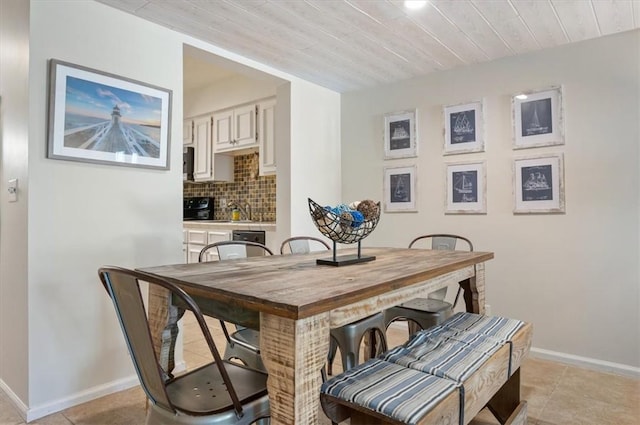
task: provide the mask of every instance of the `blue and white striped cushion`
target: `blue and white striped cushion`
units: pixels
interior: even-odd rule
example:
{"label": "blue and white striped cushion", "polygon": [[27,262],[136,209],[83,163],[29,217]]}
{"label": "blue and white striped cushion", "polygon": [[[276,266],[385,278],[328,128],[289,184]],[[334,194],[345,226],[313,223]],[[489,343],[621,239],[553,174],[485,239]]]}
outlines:
{"label": "blue and white striped cushion", "polygon": [[322,384],[321,392],[380,413],[384,415],[407,424],[416,424],[420,419],[459,387],[453,382],[392,363],[377,359],[371,359],[366,362],[351,369]]}
{"label": "blue and white striped cushion", "polygon": [[381,356],[383,360],[431,374],[443,378],[452,380],[460,384],[467,379],[487,361],[503,344],[486,336],[458,331],[447,331],[439,333],[436,337],[425,333],[414,338],[407,344],[391,350]]}
{"label": "blue and white striped cushion", "polygon": [[455,314],[440,325],[449,329],[462,330],[468,332],[480,334],[494,338],[504,342],[510,341],[520,328],[521,329],[526,323],[519,320],[500,317],[487,316],[463,312]]}

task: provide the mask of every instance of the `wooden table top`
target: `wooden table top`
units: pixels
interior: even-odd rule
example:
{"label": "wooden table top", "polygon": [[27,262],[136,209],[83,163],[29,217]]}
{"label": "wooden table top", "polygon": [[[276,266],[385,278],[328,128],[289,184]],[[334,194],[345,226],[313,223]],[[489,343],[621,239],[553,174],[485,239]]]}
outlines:
{"label": "wooden table top", "polygon": [[[315,264],[317,258],[327,258],[332,255],[326,251],[302,255],[281,255],[191,264],[182,264],[143,268],[138,271],[160,276],[180,286],[193,296],[197,296],[225,303],[229,305],[297,320],[308,317],[417,283],[444,274],[492,259],[494,253],[396,248],[362,248],[362,256],[377,256],[375,261],[338,267]],[[338,255],[355,254],[356,248],[338,250]]]}

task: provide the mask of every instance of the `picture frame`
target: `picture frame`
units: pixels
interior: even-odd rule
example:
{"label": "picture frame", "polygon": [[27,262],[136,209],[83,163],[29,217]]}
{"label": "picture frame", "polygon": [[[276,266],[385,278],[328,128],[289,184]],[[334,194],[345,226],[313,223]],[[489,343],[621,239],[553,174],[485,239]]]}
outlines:
{"label": "picture frame", "polygon": [[564,168],[564,159],[562,153],[554,153],[544,155],[524,157],[514,159],[513,168],[514,200],[514,214],[545,213],[565,213]]}
{"label": "picture frame", "polygon": [[443,108],[444,124],[444,155],[459,154],[484,151],[484,129],[483,102],[480,100],[462,104],[446,106]]}
{"label": "picture frame", "polygon": [[417,124],[416,120],[417,114],[417,109],[410,111],[405,111],[390,113],[384,115],[384,158],[389,159],[417,157]]}
{"label": "picture frame", "polygon": [[49,99],[47,149],[47,158],[73,161],[168,170],[170,166],[170,131],[172,91],[128,78],[57,60],[51,59],[49,63]]}
{"label": "picture frame", "polygon": [[562,90],[560,85],[537,91],[530,91],[514,95],[512,99],[513,143],[513,149],[521,149],[564,144],[564,114]]}
{"label": "picture frame", "polygon": [[396,212],[417,212],[416,194],[417,174],[417,168],[414,164],[409,166],[387,167],[384,168],[384,211],[389,213]]}
{"label": "picture frame", "polygon": [[486,195],[486,161],[446,163],[446,177],[445,214],[486,214],[487,210]]}

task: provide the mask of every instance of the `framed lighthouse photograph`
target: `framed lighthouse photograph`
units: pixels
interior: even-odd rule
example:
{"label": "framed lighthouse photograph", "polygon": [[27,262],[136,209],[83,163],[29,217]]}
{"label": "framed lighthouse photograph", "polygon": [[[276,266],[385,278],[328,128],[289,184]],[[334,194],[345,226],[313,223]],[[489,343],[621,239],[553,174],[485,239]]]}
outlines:
{"label": "framed lighthouse photograph", "polygon": [[447,155],[484,151],[483,105],[481,100],[469,103],[449,106],[444,106],[444,154]]}
{"label": "framed lighthouse photograph", "polygon": [[470,162],[450,163],[446,164],[446,179],[445,214],[484,214],[487,212],[486,197],[486,161],[479,161],[477,162]]}
{"label": "framed lighthouse photograph", "polygon": [[171,101],[172,91],[127,78],[52,59],[49,71],[49,109],[47,158],[169,170]]}
{"label": "framed lighthouse photograph", "polygon": [[518,149],[557,145],[564,145],[564,128],[562,88],[558,86],[536,91],[521,92],[512,97],[513,141],[513,148]]}

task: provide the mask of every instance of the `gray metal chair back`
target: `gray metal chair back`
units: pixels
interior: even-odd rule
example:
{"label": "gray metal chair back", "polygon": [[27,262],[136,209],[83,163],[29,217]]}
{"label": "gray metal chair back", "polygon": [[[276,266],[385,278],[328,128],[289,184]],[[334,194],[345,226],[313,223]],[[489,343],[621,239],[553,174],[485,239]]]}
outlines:
{"label": "gray metal chair back", "polygon": [[[253,369],[266,372],[266,368],[264,365],[260,356],[259,337],[259,332],[255,330],[246,328],[235,324],[236,331],[230,332],[223,320],[220,320],[220,325],[227,341],[224,354],[225,360],[237,359]],[[205,246],[201,251],[199,257],[199,262],[204,262],[208,251],[212,249],[217,250],[219,260],[223,261],[256,256],[273,255],[272,251],[264,245],[256,242],[246,241],[220,241]]]}
{"label": "gray metal chair back", "polygon": [[[269,406],[266,385],[266,374],[223,361],[219,353],[200,310],[191,297],[173,283],[142,273],[115,267],[102,267],[98,272],[101,281],[112,301],[132,359],[142,387],[152,404],[147,417],[147,424],[250,424],[269,415]],[[147,318],[147,313],[140,288],[140,281],[163,288],[171,293],[172,298],[180,300],[180,305],[194,314],[213,358],[213,362],[174,378],[166,373],[159,364]],[[235,386],[233,381],[239,382],[239,387]]]}
{"label": "gray metal chair back", "polygon": [[291,237],[283,241],[280,248],[280,254],[284,254],[288,252],[292,254],[306,254],[311,252],[312,248],[312,244],[321,249],[331,250],[330,246],[323,240],[315,237],[307,236],[298,236],[294,237]]}
{"label": "gray metal chair back", "polygon": [[[425,242],[431,242],[431,249],[438,250],[456,250],[457,243],[460,242],[466,243],[466,247],[462,248],[473,252],[473,245],[471,241],[465,237],[452,234],[429,234],[427,235],[419,236],[411,241],[408,247],[411,248],[415,245]],[[430,293],[428,299],[444,300],[448,289],[446,287]],[[454,308],[460,295],[461,288],[459,288],[453,305]]]}
{"label": "gray metal chair back", "polygon": [[273,255],[273,252],[269,248],[262,244],[256,242],[246,241],[219,241],[205,246],[201,251],[199,255],[199,262],[205,262],[206,255],[209,250],[214,249],[217,251],[219,260],[228,260],[242,258],[246,258],[254,256],[269,255]]}

